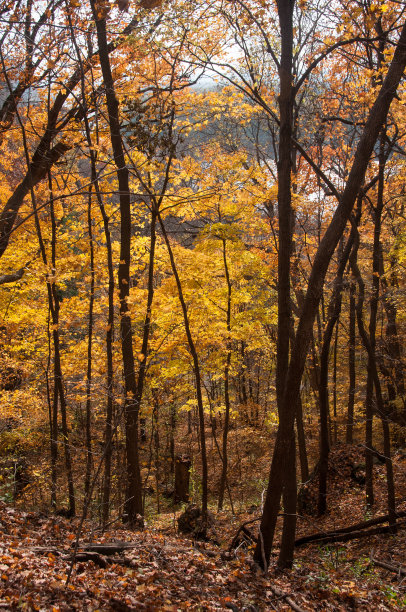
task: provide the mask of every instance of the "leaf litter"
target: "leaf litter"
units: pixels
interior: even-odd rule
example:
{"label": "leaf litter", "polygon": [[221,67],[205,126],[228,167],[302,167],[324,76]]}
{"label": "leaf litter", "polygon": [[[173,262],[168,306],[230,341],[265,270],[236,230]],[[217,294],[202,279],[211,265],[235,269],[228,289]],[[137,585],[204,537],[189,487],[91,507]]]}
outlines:
{"label": "leaf litter", "polygon": [[[314,543],[297,549],[293,570],[284,572],[276,572],[277,549],[273,553],[269,572],[265,575],[252,564],[252,549],[240,547],[235,553],[228,552],[229,545],[239,525],[253,516],[245,513],[235,517],[225,512],[216,515],[216,530],[220,538],[220,546],[210,542],[196,542],[175,532],[175,514],[164,514],[150,523],[143,532],[119,528],[101,534],[90,521],[85,522],[80,543],[118,543],[123,550],[110,555],[92,551],[94,559],[82,558],[86,546],[81,544],[70,582],[66,586],[79,519],[69,520],[61,516],[23,511],[0,502],[0,610],[31,610],[61,612],[73,610],[90,611],[203,611],[229,610],[249,612],[292,609],[288,602],[294,602],[300,610],[384,612],[406,610],[406,578],[376,565],[371,561],[372,557],[405,568],[406,533],[404,529],[394,535],[382,534],[363,540],[321,546]],[[329,530],[341,523],[344,513],[354,522],[362,518],[362,488],[352,487],[325,518],[317,520],[317,529]],[[379,477],[384,468],[377,467],[377,507],[383,513],[385,506],[384,482]],[[315,519],[299,520],[299,536],[314,531]],[[406,491],[403,459],[397,466],[398,492]],[[107,551],[107,546],[95,550]]]}

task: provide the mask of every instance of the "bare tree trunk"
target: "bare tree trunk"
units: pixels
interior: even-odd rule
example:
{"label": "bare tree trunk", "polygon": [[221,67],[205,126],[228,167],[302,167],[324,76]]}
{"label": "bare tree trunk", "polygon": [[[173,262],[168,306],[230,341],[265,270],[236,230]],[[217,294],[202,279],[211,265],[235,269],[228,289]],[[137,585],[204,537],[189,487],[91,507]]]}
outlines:
{"label": "bare tree trunk", "polygon": [[[330,448],[330,444],[328,423],[329,411],[328,388],[328,371],[331,340],[333,335],[334,328],[337,324],[341,311],[342,299],[343,277],[350,254],[354,240],[354,230],[352,230],[344,250],[341,240],[339,251],[339,261],[337,273],[335,278],[333,291],[328,308],[328,321],[324,332],[320,360],[319,400],[320,416],[320,458],[319,481],[318,510],[319,516],[325,513],[327,509],[327,484],[328,462]],[[357,222],[359,221],[360,213],[357,217]]]}
{"label": "bare tree trunk", "polygon": [[291,412],[291,407],[296,404],[312,334],[313,325],[322,293],[325,276],[331,259],[349,218],[364,178],[371,154],[406,66],[406,25],[404,25],[393,58],[382,86],[375,102],[370,112],[358,145],[348,179],[332,219],[320,243],[314,259],[304,303],[291,353],[282,406],[286,419],[280,421],[270,470],[270,474],[258,541],[254,554],[254,559],[264,570],[269,562],[282,492],[285,482],[285,475],[289,465],[290,450],[295,411]]}
{"label": "bare tree trunk", "polygon": [[337,367],[338,345],[338,339],[340,323],[340,318],[338,318],[335,329],[335,333],[333,355],[333,417],[334,421],[333,428],[333,444],[337,444],[338,440],[337,412]]}
{"label": "bare tree trunk", "polygon": [[127,481],[127,496],[125,506],[125,510],[128,521],[131,526],[137,526],[142,522],[140,518],[143,514],[142,487],[139,459],[138,438],[138,408],[135,401],[137,387],[135,375],[132,339],[132,324],[128,306],[130,274],[131,246],[131,208],[129,184],[129,174],[125,159],[120,127],[119,112],[119,104],[115,92],[114,82],[111,70],[106,30],[106,20],[99,15],[95,0],[91,0],[92,11],[96,24],[100,62],[105,90],[111,141],[119,188],[120,214],[121,225],[120,234],[120,261],[118,275],[120,307],[120,325],[124,373],[126,433]]}
{"label": "bare tree trunk", "polygon": [[174,275],[177,287],[179,300],[180,301],[189,348],[192,357],[196,388],[196,392],[198,408],[199,426],[202,466],[202,513],[203,521],[207,520],[208,488],[208,480],[207,457],[205,431],[204,408],[203,404],[200,366],[196,349],[190,327],[189,318],[186,303],[184,299],[182,287],[172,250],[162,218],[158,211],[158,218],[171,263],[172,271]]}
{"label": "bare tree trunk", "polygon": [[[281,55],[279,71],[280,89],[279,99],[280,119],[280,128],[278,162],[278,209],[279,227],[278,250],[278,321],[277,344],[276,386],[279,420],[279,424],[284,423],[289,431],[289,441],[285,451],[289,454],[286,467],[284,495],[284,518],[282,540],[278,564],[282,568],[292,566],[296,520],[296,444],[293,424],[294,419],[288,424],[288,415],[282,406],[289,360],[289,343],[291,320],[290,293],[290,260],[292,249],[292,218],[291,193],[293,110],[293,18],[294,0],[283,1],[277,0],[281,37]],[[288,409],[295,417],[296,411],[296,402]]]}
{"label": "bare tree trunk", "polygon": [[160,414],[160,405],[158,393],[157,389],[152,389],[153,403],[153,412],[152,419],[153,417],[154,440],[154,453],[155,475],[156,496],[157,506],[157,513],[160,514],[160,489],[161,471],[160,448],[160,436],[159,432]]}
{"label": "bare tree trunk", "polygon": [[224,369],[225,385],[224,389],[225,407],[225,415],[223,431],[222,450],[222,469],[220,483],[218,505],[218,511],[222,510],[225,490],[227,479],[228,456],[227,441],[229,428],[230,410],[229,376],[231,361],[231,340],[230,336],[231,330],[231,309],[232,287],[227,260],[226,241],[225,239],[222,240],[223,252],[223,258],[227,289],[227,312],[226,316],[227,340],[227,351],[226,364]]}
{"label": "bare tree trunk", "polygon": [[86,448],[87,452],[86,459],[85,488],[85,503],[90,502],[89,497],[91,483],[92,461],[92,447],[91,422],[92,364],[93,317],[95,282],[94,251],[93,232],[92,225],[93,221],[92,216],[92,184],[89,189],[88,204],[88,230],[90,258],[90,273],[91,277],[90,284],[89,312],[88,317],[88,336],[87,359],[86,390]]}
{"label": "bare tree trunk", "polygon": [[356,322],[355,307],[355,295],[356,289],[354,281],[351,278],[350,283],[349,308],[349,342],[348,357],[349,379],[348,405],[347,410],[346,442],[349,444],[353,444],[354,407],[355,401],[355,388],[356,382],[355,359]]}
{"label": "bare tree trunk", "polygon": [[309,478],[309,472],[308,459],[306,445],[306,439],[303,420],[303,409],[300,395],[299,393],[296,417],[297,434],[299,455],[301,471],[301,481],[306,482]]}

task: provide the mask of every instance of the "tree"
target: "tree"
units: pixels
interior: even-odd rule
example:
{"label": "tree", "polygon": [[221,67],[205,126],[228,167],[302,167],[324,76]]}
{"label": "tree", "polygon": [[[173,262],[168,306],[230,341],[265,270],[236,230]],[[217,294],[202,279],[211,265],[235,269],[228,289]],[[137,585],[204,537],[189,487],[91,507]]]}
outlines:
{"label": "tree", "polygon": [[[331,258],[348,221],[359,190],[362,185],[370,156],[388,112],[391,103],[396,93],[396,89],[403,75],[406,64],[406,26],[403,27],[392,62],[373,106],[358,144],[351,170],[337,208],[320,244],[311,271],[304,303],[292,349],[282,403],[286,418],[279,426],[272,462],[267,494],[260,529],[262,535],[256,548],[254,558],[263,567],[268,564],[280,500],[285,483],[283,475],[290,464],[294,450],[293,428],[294,418],[292,407],[296,405],[300,384],[310,340],[311,330],[321,296],[323,283]],[[290,559],[285,557],[279,561],[283,564]]]}

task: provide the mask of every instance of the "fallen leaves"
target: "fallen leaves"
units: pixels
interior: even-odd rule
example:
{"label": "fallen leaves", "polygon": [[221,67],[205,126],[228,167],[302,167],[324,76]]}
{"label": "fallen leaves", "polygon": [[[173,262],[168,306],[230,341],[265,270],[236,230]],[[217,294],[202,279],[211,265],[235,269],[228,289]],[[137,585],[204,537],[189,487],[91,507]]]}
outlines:
{"label": "fallen leaves", "polygon": [[[385,570],[372,566],[368,557],[359,553],[360,543],[354,542],[339,547],[322,548],[316,546],[301,548],[293,572],[265,576],[252,566],[249,550],[239,550],[238,556],[226,555],[222,548],[206,542],[197,545],[190,539],[182,539],[172,532],[151,529],[142,533],[118,529],[98,537],[97,543],[92,541],[93,527],[89,522],[78,552],[100,556],[105,562],[103,567],[91,560],[77,560],[69,586],[65,587],[75,536],[75,522],[61,517],[22,512],[0,503],[0,608],[15,609],[67,611],[71,610],[98,611],[120,610],[127,612],[142,610],[167,612],[233,610],[252,612],[264,612],[268,610],[290,610],[292,604],[303,610],[402,610],[402,593],[392,584],[383,584],[382,580]],[[226,546],[232,537],[230,518],[224,515],[220,527]]]}

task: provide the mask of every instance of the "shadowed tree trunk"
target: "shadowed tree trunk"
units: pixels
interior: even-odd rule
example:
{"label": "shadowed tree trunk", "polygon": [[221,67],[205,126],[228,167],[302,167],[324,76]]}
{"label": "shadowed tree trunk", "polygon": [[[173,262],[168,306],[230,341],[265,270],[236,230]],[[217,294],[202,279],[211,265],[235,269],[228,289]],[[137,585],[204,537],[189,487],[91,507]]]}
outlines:
{"label": "shadowed tree trunk", "polygon": [[306,445],[306,437],[304,428],[303,417],[303,410],[300,393],[298,397],[298,402],[296,418],[296,422],[298,443],[299,455],[301,471],[301,478],[302,482],[306,482],[309,478],[309,472],[308,459]]}
{"label": "shadowed tree trunk", "polygon": [[276,522],[279,511],[281,497],[291,456],[291,446],[295,444],[292,434],[295,412],[290,409],[296,404],[312,334],[313,325],[322,293],[324,281],[329,264],[347,223],[363,181],[370,157],[406,66],[406,25],[404,25],[389,69],[362,132],[347,181],[332,219],[321,241],[314,258],[305,299],[292,349],[281,408],[286,417],[279,424],[271,465],[268,485],[257,545],[254,552],[254,559],[264,570],[268,565],[274,537]]}
{"label": "shadowed tree trunk", "polygon": [[[293,18],[294,0],[280,1],[277,2],[281,37],[281,54],[279,70],[280,88],[279,100],[280,118],[280,129],[278,159],[278,215],[279,223],[278,246],[278,320],[277,343],[276,386],[279,422],[285,423],[288,415],[282,405],[289,359],[289,341],[291,321],[290,292],[290,260],[292,249],[292,218],[291,193],[293,110]],[[292,420],[292,425],[289,430],[289,439],[286,449],[288,453],[284,489],[284,523],[281,547],[278,563],[279,567],[291,567],[293,560],[293,553],[296,522],[296,449],[295,434]],[[295,415],[297,402],[288,408]]]}
{"label": "shadowed tree trunk", "polygon": [[356,286],[352,278],[350,279],[349,300],[349,338],[348,359],[349,381],[347,416],[346,437],[346,443],[353,444],[353,438],[354,412],[355,396],[356,375],[355,366],[355,342],[356,338],[355,334],[356,330],[355,303]]}
{"label": "shadowed tree trunk", "polygon": [[120,261],[118,275],[120,310],[120,326],[124,376],[125,398],[126,444],[127,472],[127,492],[125,506],[126,517],[131,526],[138,526],[141,522],[140,518],[143,514],[142,489],[139,460],[138,437],[138,419],[139,409],[135,400],[137,389],[132,338],[133,334],[132,325],[128,304],[130,276],[131,244],[131,208],[129,184],[129,174],[125,159],[120,127],[119,104],[115,92],[114,82],[111,69],[106,30],[106,20],[100,17],[95,0],[90,0],[96,25],[100,62],[105,90],[110,135],[119,188],[120,218]]}
{"label": "shadowed tree trunk", "polygon": [[340,247],[341,253],[337,273],[335,278],[333,291],[328,308],[328,321],[324,332],[320,360],[319,402],[320,414],[320,458],[319,481],[318,508],[318,515],[324,514],[327,509],[327,484],[328,462],[330,447],[328,422],[329,410],[328,387],[328,370],[331,340],[333,335],[334,328],[340,316],[342,300],[343,281],[343,277],[353,244],[354,234],[351,232],[344,250]]}
{"label": "shadowed tree trunk", "polygon": [[350,261],[353,272],[358,284],[359,294],[356,310],[359,333],[365,348],[368,354],[368,365],[373,386],[375,390],[376,407],[377,412],[381,419],[384,439],[384,450],[387,480],[387,501],[390,526],[395,530],[396,528],[396,507],[395,490],[393,468],[391,457],[391,448],[389,424],[385,408],[377,366],[375,352],[371,343],[369,335],[365,328],[362,315],[364,301],[365,285],[363,280],[356,260],[359,243],[359,237],[357,237],[351,257]]}

